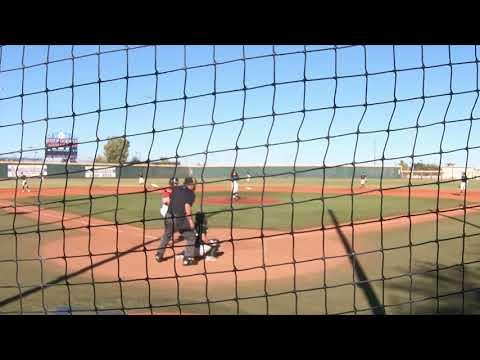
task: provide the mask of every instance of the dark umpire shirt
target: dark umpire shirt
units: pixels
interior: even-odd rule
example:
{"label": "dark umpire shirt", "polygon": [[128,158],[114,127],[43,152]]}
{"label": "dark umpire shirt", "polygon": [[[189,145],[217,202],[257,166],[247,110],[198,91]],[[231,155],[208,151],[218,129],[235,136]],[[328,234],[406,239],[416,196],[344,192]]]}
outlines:
{"label": "dark umpire shirt", "polygon": [[186,216],[185,209],[185,204],[189,203],[192,207],[195,200],[195,193],[191,190],[184,186],[180,186],[178,187],[174,187],[173,191],[170,197],[170,201],[169,212],[176,217],[182,217]]}

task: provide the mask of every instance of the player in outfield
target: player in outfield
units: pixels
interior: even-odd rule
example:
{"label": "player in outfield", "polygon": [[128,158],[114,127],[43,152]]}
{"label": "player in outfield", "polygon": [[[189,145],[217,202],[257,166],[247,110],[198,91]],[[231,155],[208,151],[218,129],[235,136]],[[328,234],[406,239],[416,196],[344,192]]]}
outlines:
{"label": "player in outfield", "polygon": [[195,200],[195,192],[196,180],[190,177],[185,178],[183,186],[178,186],[174,187],[170,197],[168,208],[165,218],[164,234],[160,240],[160,244],[155,257],[157,262],[161,262],[165,260],[163,256],[168,243],[173,240],[174,233],[178,232],[182,235],[186,242],[183,265],[192,265],[196,263],[195,256],[195,226],[192,217],[192,207]]}
{"label": "player in outfield", "polygon": [[460,194],[464,193],[466,190],[467,183],[468,179],[466,174],[467,173],[463,172],[462,173],[460,184]]}
{"label": "player in outfield", "polygon": [[[251,179],[251,175],[249,171],[247,173],[247,180],[246,180],[248,185],[250,184]],[[249,186],[247,186],[246,190],[247,188],[247,190],[251,190],[251,187]]]}
{"label": "player in outfield", "polygon": [[363,172],[362,175],[360,177],[360,187],[363,188],[366,186],[367,178],[365,174]]}
{"label": "player in outfield", "polygon": [[239,185],[238,180],[239,182],[239,176],[236,170],[234,169],[233,169],[230,175],[231,180],[232,184],[232,196],[233,200],[238,200],[240,199],[239,192]]}
{"label": "player in outfield", "polygon": [[22,181],[22,191],[23,193],[26,189],[29,193],[30,192],[30,188],[27,181],[27,177],[25,176],[23,172],[22,172],[20,177]]}
{"label": "player in outfield", "polygon": [[138,179],[138,183],[139,185],[143,185],[145,182],[144,175],[143,177],[143,172],[140,172],[139,175]]}

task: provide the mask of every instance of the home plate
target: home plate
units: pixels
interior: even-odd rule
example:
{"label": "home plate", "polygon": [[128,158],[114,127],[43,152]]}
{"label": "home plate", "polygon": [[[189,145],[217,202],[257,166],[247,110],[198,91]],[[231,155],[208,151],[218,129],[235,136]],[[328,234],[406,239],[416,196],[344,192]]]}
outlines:
{"label": "home plate", "polygon": [[[207,256],[203,259],[205,259],[205,261],[217,261],[217,258],[213,256]],[[180,254],[175,256],[176,260],[178,260],[182,261],[184,258],[184,256]]]}

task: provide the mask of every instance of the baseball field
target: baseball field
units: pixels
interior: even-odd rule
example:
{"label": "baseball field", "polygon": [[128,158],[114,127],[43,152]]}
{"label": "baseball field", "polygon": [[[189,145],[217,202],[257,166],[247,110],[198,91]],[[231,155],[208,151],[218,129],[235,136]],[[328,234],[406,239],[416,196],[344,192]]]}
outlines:
{"label": "baseball field", "polygon": [[[480,181],[470,181],[465,195],[459,194],[458,181],[435,184],[433,180],[415,181],[408,187],[408,179],[369,179],[366,187],[361,188],[357,179],[270,177],[240,181],[240,201],[231,201],[229,180],[223,179],[205,179],[197,184],[194,211],[205,211],[209,220],[208,236],[220,240],[221,255],[213,261],[200,261],[197,265],[186,267],[174,256],[184,249],[181,238],[166,253],[167,261],[158,264],[153,257],[164,227],[160,213],[161,189],[150,185],[167,186],[166,179],[148,179],[145,187],[138,184],[136,179],[47,179],[40,185],[39,180],[30,179],[31,192],[15,191],[15,180],[0,180],[0,300],[18,297],[0,307],[1,313],[54,313],[67,306],[73,314],[90,314],[120,311],[129,314],[374,314],[368,292],[363,288],[368,284],[388,314],[465,313],[480,313],[480,214]],[[366,280],[358,279],[356,268],[362,268]],[[345,236],[353,253],[348,252],[341,239]],[[28,295],[19,297],[19,291]]]}

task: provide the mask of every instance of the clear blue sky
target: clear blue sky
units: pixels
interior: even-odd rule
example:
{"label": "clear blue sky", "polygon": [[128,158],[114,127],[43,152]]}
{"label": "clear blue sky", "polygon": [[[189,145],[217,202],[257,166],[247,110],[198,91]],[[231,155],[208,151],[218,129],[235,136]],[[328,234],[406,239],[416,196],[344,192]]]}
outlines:
{"label": "clear blue sky", "polygon": [[[131,155],[146,161],[151,144],[150,159],[216,151],[208,155],[207,165],[233,163],[237,154],[237,164],[293,164],[297,150],[297,132],[300,139],[297,164],[322,164],[333,165],[354,161],[369,161],[385,152],[386,157],[410,156],[417,129],[391,131],[387,142],[387,131],[371,134],[349,134],[356,131],[363,114],[360,131],[387,130],[389,122],[391,130],[415,125],[418,117],[420,126],[441,122],[445,119],[448,123],[419,128],[415,150],[417,160],[439,163],[439,156],[419,156],[434,152],[458,149],[455,153],[443,154],[442,163],[453,162],[460,166],[465,166],[469,117],[480,118],[480,100],[474,105],[478,95],[480,46],[423,46],[423,63],[427,68],[422,72],[422,48],[418,46],[395,46],[395,58],[392,46],[340,46],[334,51],[331,45],[321,46],[301,46],[216,46],[214,67],[214,46],[162,46],[130,47],[128,51],[128,78],[109,82],[97,82],[127,76],[127,52],[123,46],[100,46],[101,52],[118,49],[124,50],[96,55],[99,46],[49,46],[49,61],[64,60],[48,64],[48,78],[45,64],[21,69],[23,53],[25,66],[46,63],[48,46],[1,46],[0,71],[0,153],[44,147],[45,133],[72,132],[72,113],[76,112],[74,134],[80,141],[95,141],[98,121],[98,137],[103,140],[111,136],[151,132],[145,135],[129,136]],[[93,159],[98,143],[94,142],[79,146],[79,159]],[[473,120],[469,147],[480,146],[480,120]],[[480,149],[470,149],[468,166],[480,166]],[[182,164],[204,164],[205,157],[200,155],[181,159]],[[346,135],[330,139],[330,145],[326,153],[327,139],[306,140],[327,137],[330,124],[330,136]],[[231,150],[237,141],[240,148],[268,144],[268,158],[266,145],[251,149]],[[212,126],[212,121],[217,122],[255,117],[243,122],[239,120]],[[126,99],[129,105],[150,102],[145,105],[125,109]],[[223,94],[190,97],[214,92],[214,86],[217,92],[228,91]],[[22,112],[22,76],[24,93],[41,92],[35,95],[24,95]],[[97,150],[102,154],[105,141],[99,141]],[[156,70],[161,74],[141,77],[132,76],[151,74]],[[22,125],[7,126],[24,121],[22,145]],[[273,111],[277,114],[293,112],[276,116],[272,127]],[[267,55],[261,58],[243,60],[244,54],[246,58]],[[413,100],[394,102],[394,95],[398,100],[417,98]],[[48,122],[28,122],[47,118]],[[304,82],[304,73],[307,79],[324,79]],[[396,86],[394,70],[417,69],[396,72]],[[187,128],[168,130],[182,126],[182,121]],[[74,57],[85,56],[71,61],[72,50]],[[301,126],[304,107],[307,111]],[[190,67],[206,64],[210,66],[194,68]],[[333,116],[334,99],[337,107]],[[291,141],[284,145],[272,144]],[[335,66],[338,78],[335,82]],[[267,85],[256,89],[248,88]]]}

